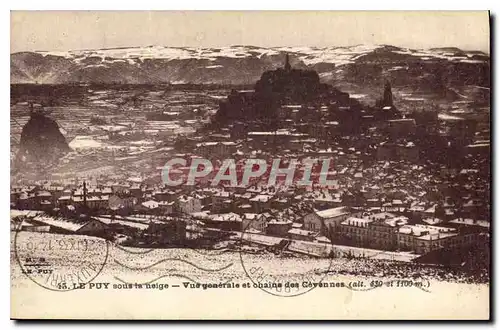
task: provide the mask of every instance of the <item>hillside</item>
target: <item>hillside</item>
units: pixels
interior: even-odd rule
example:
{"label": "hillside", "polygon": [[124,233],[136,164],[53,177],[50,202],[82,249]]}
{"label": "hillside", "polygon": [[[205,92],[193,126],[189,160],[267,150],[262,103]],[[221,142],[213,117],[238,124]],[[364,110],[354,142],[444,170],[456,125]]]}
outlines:
{"label": "hillside", "polygon": [[444,66],[443,71],[451,81],[466,75],[470,83],[489,84],[489,77],[485,76],[489,69],[489,56],[481,52],[473,51],[464,51],[454,48],[436,48],[428,50],[412,50],[389,46],[363,46],[319,48],[311,47],[285,47],[265,48],[249,46],[235,46],[220,48],[185,48],[152,46],[148,47],[54,52],[39,51],[15,53],[11,55],[11,83],[59,83],[82,82],[135,83],[148,83],[163,82],[245,84],[254,83],[265,70],[274,69],[282,64],[284,53],[290,53],[291,63],[294,67],[315,69],[327,80],[334,80],[340,78],[346,73],[352,73],[353,69],[366,67],[392,75],[407,71],[414,74],[418,67],[429,72],[437,66]]}

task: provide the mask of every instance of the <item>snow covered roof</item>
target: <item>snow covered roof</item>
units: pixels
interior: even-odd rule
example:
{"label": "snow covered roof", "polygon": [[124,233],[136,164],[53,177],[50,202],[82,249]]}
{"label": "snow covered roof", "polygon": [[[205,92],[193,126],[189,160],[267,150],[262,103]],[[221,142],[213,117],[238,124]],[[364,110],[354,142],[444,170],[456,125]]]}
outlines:
{"label": "snow covered roof", "polygon": [[250,199],[250,201],[263,202],[268,202],[272,197],[272,196],[264,194],[260,194]]}
{"label": "snow covered roof", "polygon": [[314,236],[315,234],[315,233],[310,231],[297,228],[293,228],[288,231],[288,234],[292,234],[304,236]]}
{"label": "snow covered roof", "polygon": [[148,200],[150,201],[143,202],[142,205],[143,206],[147,208],[153,209],[158,207],[159,205],[159,203],[153,200]]}
{"label": "snow covered roof", "polygon": [[316,242],[323,243],[331,243],[331,240],[324,236],[317,236],[315,239]]}
{"label": "snow covered roof", "polygon": [[424,239],[434,239],[446,237],[444,234],[457,234],[457,230],[454,228],[433,226],[427,225],[415,224],[417,225],[406,225],[399,228],[399,233],[403,234],[412,235]]}
{"label": "snow covered roof", "polygon": [[218,191],[213,195],[216,197],[230,197],[230,193],[226,191]]}
{"label": "snow covered roof", "polygon": [[75,232],[83,226],[85,224],[80,224],[68,221],[61,220],[43,216],[38,216],[33,219],[48,225],[60,228],[70,231]]}
{"label": "snow covered roof", "polygon": [[349,214],[348,213],[345,207],[335,207],[337,208],[332,208],[320,211],[315,210],[315,212],[319,217],[324,218],[331,218],[341,216],[347,214]]}
{"label": "snow covered roof", "polygon": [[244,218],[248,220],[253,220],[259,217],[259,214],[253,213],[244,213]]}
{"label": "snow covered roof", "polygon": [[209,219],[210,211],[201,211],[199,212],[194,212],[190,214],[192,217],[202,219]]}
{"label": "snow covered roof", "polygon": [[427,223],[425,224],[433,225],[438,224],[443,222],[444,221],[440,219],[435,217],[431,217],[433,218],[427,218],[422,220],[422,222]]}
{"label": "snow covered roof", "polygon": [[341,223],[342,225],[351,226],[362,227],[366,227],[368,224],[373,222],[373,220],[365,218],[362,218],[350,217]]}
{"label": "snow covered roof", "polygon": [[466,219],[462,218],[459,218],[449,221],[449,223],[459,224],[466,225],[475,226],[479,226],[487,228],[490,228],[490,222],[483,220],[476,220],[468,218]]}
{"label": "snow covered roof", "polygon": [[268,222],[268,225],[288,225],[293,224],[293,222],[288,220],[281,220],[283,221],[275,220],[270,220],[272,221]]}
{"label": "snow covered roof", "polygon": [[10,212],[10,217],[12,218],[20,216],[34,216],[43,213],[43,211],[24,210],[19,210],[11,209]]}
{"label": "snow covered roof", "polygon": [[241,216],[235,213],[231,212],[232,213],[217,214],[209,215],[209,218],[214,221],[234,221],[241,222],[242,220]]}

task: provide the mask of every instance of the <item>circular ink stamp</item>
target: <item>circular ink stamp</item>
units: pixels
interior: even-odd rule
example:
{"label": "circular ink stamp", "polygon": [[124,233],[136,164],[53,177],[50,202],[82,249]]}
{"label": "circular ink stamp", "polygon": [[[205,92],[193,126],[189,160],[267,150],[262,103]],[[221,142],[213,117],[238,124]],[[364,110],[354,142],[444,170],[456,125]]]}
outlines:
{"label": "circular ink stamp", "polygon": [[240,260],[245,273],[252,283],[253,288],[258,288],[269,294],[282,297],[292,297],[304,294],[323,286],[322,282],[330,271],[333,263],[333,247],[330,241],[324,240],[323,242],[294,240],[284,237],[277,237],[264,235],[253,230],[253,223],[252,219],[244,229],[240,238]]}
{"label": "circular ink stamp", "polygon": [[16,229],[14,235],[14,251],[16,259],[21,268],[21,272],[36,284],[46,289],[56,291],[69,291],[77,289],[82,289],[99,275],[103,269],[107,261],[109,253],[109,242],[102,238],[72,234],[59,234],[27,230],[20,225]]}

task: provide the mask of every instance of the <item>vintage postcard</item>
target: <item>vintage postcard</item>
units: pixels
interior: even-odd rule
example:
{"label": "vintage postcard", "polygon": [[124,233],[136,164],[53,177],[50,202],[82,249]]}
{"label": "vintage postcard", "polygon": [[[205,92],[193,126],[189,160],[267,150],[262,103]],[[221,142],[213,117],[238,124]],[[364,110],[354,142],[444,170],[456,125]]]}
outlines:
{"label": "vintage postcard", "polygon": [[15,319],[169,319],[437,320],[490,320],[491,219],[490,84],[490,19],[488,11],[467,12],[201,11],[12,11],[11,18],[10,89],[10,139],[11,317]]}

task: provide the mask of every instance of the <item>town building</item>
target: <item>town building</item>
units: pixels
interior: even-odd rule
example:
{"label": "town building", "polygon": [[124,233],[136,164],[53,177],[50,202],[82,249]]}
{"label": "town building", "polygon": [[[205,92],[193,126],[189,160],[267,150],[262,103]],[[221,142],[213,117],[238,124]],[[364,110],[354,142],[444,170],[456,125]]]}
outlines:
{"label": "town building", "polygon": [[255,213],[245,213],[243,214],[242,225],[243,231],[249,232],[256,231],[264,233],[266,230],[267,223],[271,215],[263,213],[259,214]]}
{"label": "town building", "polygon": [[269,222],[268,221],[266,228],[266,235],[281,237],[288,237],[288,233],[292,227],[292,221],[281,221],[273,220]]}
{"label": "town building", "polygon": [[303,221],[304,225],[303,229],[319,233],[327,237],[331,237],[334,232],[338,230],[340,223],[346,219],[351,215],[350,211],[345,207],[337,207],[319,211],[315,210],[304,217]]}
{"label": "town building", "polygon": [[469,233],[461,234],[456,228],[433,226],[417,224],[415,225],[406,225],[399,228],[398,233],[398,248],[402,250],[411,250],[418,254],[424,254],[434,250],[459,248],[472,245],[476,243],[479,237],[479,233]]}
{"label": "town building", "polygon": [[191,196],[187,196],[183,195],[177,199],[176,210],[182,213],[189,214],[196,212],[200,212],[202,209],[202,204],[200,199]]}

